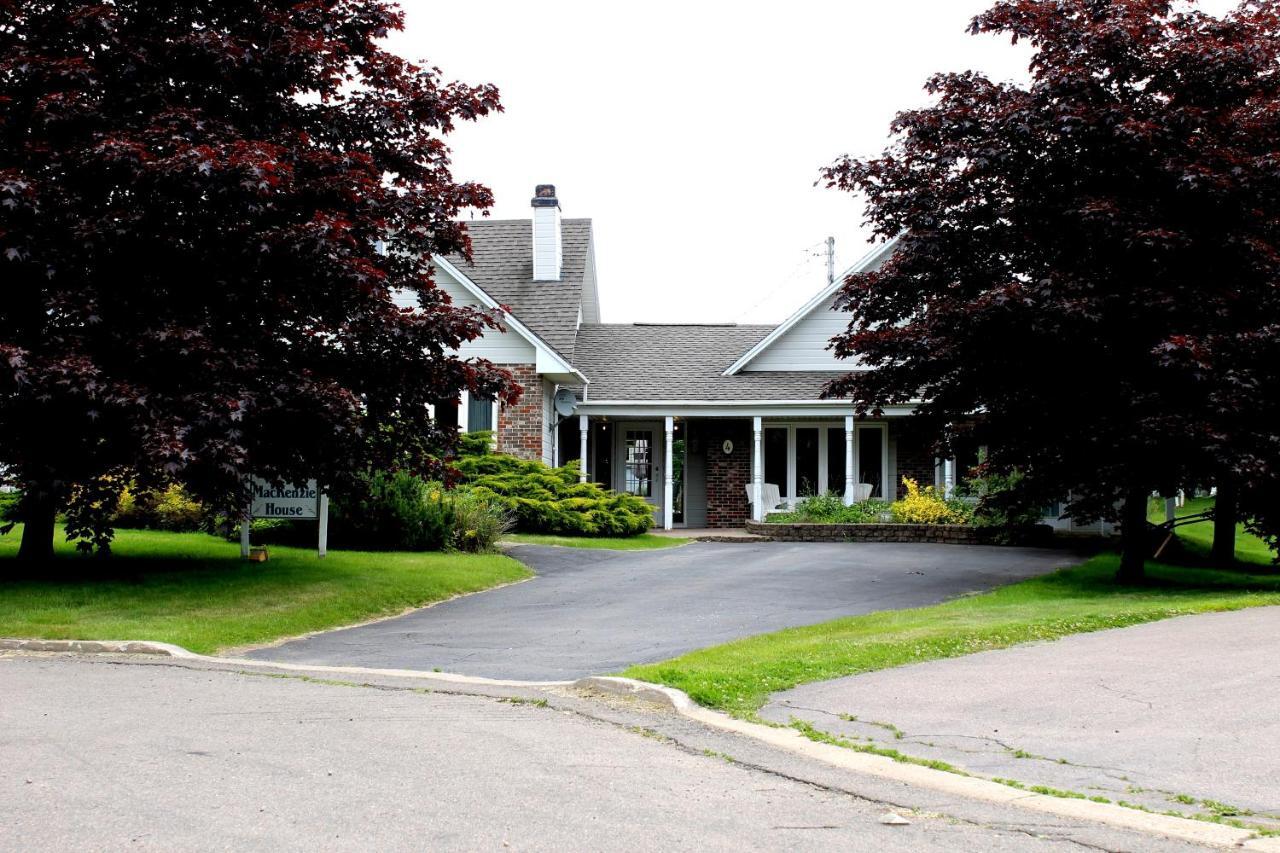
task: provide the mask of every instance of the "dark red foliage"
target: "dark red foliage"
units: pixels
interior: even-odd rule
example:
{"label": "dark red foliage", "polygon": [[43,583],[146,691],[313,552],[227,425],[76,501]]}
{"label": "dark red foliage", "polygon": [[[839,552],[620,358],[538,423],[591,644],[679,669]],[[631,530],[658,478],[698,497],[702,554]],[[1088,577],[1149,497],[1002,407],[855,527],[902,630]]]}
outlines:
{"label": "dark red foliage", "polygon": [[[82,533],[102,532],[102,477],[180,481],[220,507],[239,506],[245,474],[333,483],[368,465],[399,464],[428,472],[452,438],[428,417],[427,403],[456,398],[463,387],[511,400],[520,392],[506,372],[486,363],[464,362],[451,353],[497,321],[494,316],[455,306],[432,284],[429,256],[469,248],[459,210],[491,206],[487,188],[453,181],[445,138],[455,123],[500,109],[496,88],[444,82],[438,70],[411,64],[379,47],[378,40],[403,23],[399,9],[381,0],[194,0],[90,2],[0,1],[0,460],[31,495],[71,502]],[[417,292],[424,310],[411,314],[392,303],[397,288]]]}
{"label": "dark red foliage", "polygon": [[1079,494],[1071,513],[1081,519],[1112,514],[1119,499],[1225,476],[1239,477],[1245,510],[1268,532],[1280,531],[1280,230],[1280,6],[1273,0],[1246,3],[1226,18],[1176,10],[1163,0],[1005,0],[974,20],[973,33],[1006,33],[1035,47],[1030,86],[994,82],[976,73],[941,74],[927,83],[935,105],[897,116],[892,146],[878,159],[841,158],[823,173],[829,186],[866,195],[868,220],[882,238],[901,237],[896,255],[883,269],[847,280],[840,303],[854,315],[849,331],[833,341],[836,353],[875,369],[832,382],[829,394],[852,396],[863,410],[922,397],[918,419],[945,447],[962,437],[988,445],[992,469],[1023,469],[1032,500]]}

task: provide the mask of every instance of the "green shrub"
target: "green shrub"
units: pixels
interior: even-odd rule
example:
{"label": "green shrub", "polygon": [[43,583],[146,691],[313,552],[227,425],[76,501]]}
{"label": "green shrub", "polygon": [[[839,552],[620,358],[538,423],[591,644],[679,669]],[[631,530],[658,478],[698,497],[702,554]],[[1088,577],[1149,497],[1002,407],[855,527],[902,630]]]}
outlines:
{"label": "green shrub", "polygon": [[452,499],[426,481],[410,473],[398,472],[376,472],[361,479],[358,486],[341,495],[331,503],[330,542],[336,547],[376,550],[435,551],[445,550],[452,544],[455,516]]}
{"label": "green shrub", "polygon": [[842,524],[879,523],[881,513],[889,510],[890,504],[879,500],[868,500],[845,506],[841,495],[834,493],[808,497],[799,501],[794,511],[789,513],[770,514],[766,519],[771,523],[819,523]]}
{"label": "green shrub", "polygon": [[[375,550],[488,552],[494,549],[498,540],[510,526],[509,516],[504,506],[492,496],[469,487],[447,490],[439,483],[429,482],[407,472],[378,472],[362,478],[357,488],[335,497],[331,504],[330,543],[335,548]],[[269,532],[268,537],[290,542],[298,541],[300,532],[314,541],[315,522],[292,522],[287,529]]]}
{"label": "green shrub", "polygon": [[114,527],[121,528],[146,529],[185,532],[195,531],[206,527],[207,515],[202,505],[188,494],[180,485],[174,484],[161,491],[143,491],[131,486],[125,488],[121,494],[112,522]]}
{"label": "green shrub", "polygon": [[1025,490],[1025,475],[1017,471],[1006,475],[989,474],[958,484],[956,493],[977,502],[973,512],[973,523],[980,527],[995,531],[990,541],[1005,544],[1022,541],[1041,524],[1045,507]]}
{"label": "green shrub", "polygon": [[455,511],[455,523],[453,546],[460,551],[475,553],[493,551],[499,539],[512,527],[511,516],[502,504],[491,495],[478,492],[469,486],[456,489],[452,494]]}
{"label": "green shrub", "polygon": [[970,502],[957,498],[946,500],[932,487],[921,488],[913,481],[905,479],[908,489],[907,497],[891,504],[882,500],[868,500],[845,506],[842,497],[835,492],[801,499],[793,512],[772,514],[766,519],[771,523],[861,524],[868,523],[883,523],[882,514],[891,513],[893,523],[952,524],[968,524],[974,521],[974,507]]}
{"label": "green shrub", "polygon": [[16,513],[17,506],[21,499],[21,492],[17,490],[12,490],[8,491],[0,491],[0,521],[5,522],[18,520]]}
{"label": "green shrub", "polygon": [[486,433],[462,436],[456,467],[476,493],[490,496],[510,512],[515,529],[523,532],[591,536],[627,536],[640,534],[652,528],[653,508],[638,496],[610,491],[596,483],[579,483],[579,466],[575,461],[557,470],[537,461],[527,461],[492,452]]}

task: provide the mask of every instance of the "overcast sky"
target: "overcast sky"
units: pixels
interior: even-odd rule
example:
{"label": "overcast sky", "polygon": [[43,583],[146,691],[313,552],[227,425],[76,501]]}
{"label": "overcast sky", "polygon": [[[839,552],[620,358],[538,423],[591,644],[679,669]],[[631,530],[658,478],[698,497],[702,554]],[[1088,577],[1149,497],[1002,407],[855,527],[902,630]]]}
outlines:
{"label": "overcast sky", "polygon": [[804,0],[768,4],[655,0],[644,4],[511,0],[449,3],[403,0],[407,30],[392,37],[390,48],[412,60],[427,60],[453,79],[497,84],[506,112],[463,127],[452,137],[456,178],[483,182],[496,192],[496,218],[526,218],[535,183],[555,183],[565,217],[592,217],[605,322],[775,322],[788,316],[826,283],[822,241],[834,235],[838,270],[846,268],[869,249],[859,198],[813,186],[820,168],[844,153],[868,157],[884,150],[890,120],[898,110],[925,104],[922,84],[935,71],[978,69],[999,80],[1025,79],[1029,51],[1004,39],[967,36],[966,25],[988,0],[915,0],[823,2]]}

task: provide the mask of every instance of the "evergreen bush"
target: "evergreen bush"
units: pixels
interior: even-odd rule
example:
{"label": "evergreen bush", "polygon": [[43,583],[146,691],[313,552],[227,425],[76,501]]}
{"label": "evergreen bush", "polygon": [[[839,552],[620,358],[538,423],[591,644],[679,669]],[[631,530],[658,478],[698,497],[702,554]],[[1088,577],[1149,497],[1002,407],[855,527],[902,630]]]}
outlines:
{"label": "evergreen bush", "polygon": [[572,462],[561,468],[552,468],[538,461],[528,461],[493,452],[486,432],[462,436],[456,467],[466,482],[478,493],[490,495],[511,513],[515,529],[523,532],[591,536],[629,536],[641,534],[653,527],[653,508],[640,497],[611,491],[596,483],[579,483],[579,463]]}

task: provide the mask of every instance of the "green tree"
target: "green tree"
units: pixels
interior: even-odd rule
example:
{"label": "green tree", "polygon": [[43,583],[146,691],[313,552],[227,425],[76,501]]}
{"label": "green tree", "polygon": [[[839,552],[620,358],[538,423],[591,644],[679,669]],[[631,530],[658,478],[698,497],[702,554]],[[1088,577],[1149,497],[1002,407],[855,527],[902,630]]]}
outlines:
{"label": "green tree", "polygon": [[1215,478],[1243,496],[1267,532],[1280,529],[1276,508],[1262,509],[1280,475],[1280,417],[1275,416],[1280,263],[1280,171],[1274,167],[1280,144],[1280,6],[1270,0],[1247,2],[1221,19],[1162,0],[1003,0],[972,21],[972,33],[1002,33],[1033,46],[1030,84],[998,83],[974,72],[935,75],[927,85],[935,104],[897,115],[891,147],[877,159],[842,158],[824,172],[829,186],[865,195],[869,222],[880,237],[899,239],[895,255],[880,269],[847,280],[839,304],[854,315],[848,331],[835,340],[835,353],[868,367],[830,384],[830,395],[851,395],[862,411],[924,397],[915,417],[946,448],[979,415],[966,440],[989,446],[988,468],[997,475],[1021,470],[1021,496],[1038,501],[1074,494],[1068,513],[1078,519],[1119,518],[1124,534],[1121,577],[1140,578],[1148,546],[1145,518],[1148,494]]}
{"label": "green tree", "polygon": [[[243,507],[246,475],[333,483],[391,459],[428,475],[452,437],[427,416],[428,402],[456,397],[462,387],[510,401],[520,393],[508,373],[485,363],[460,360],[455,348],[498,323],[495,316],[455,306],[432,284],[430,256],[470,248],[458,211],[491,206],[487,188],[453,180],[445,137],[456,123],[500,110],[496,88],[446,82],[436,69],[408,62],[380,47],[380,40],[403,23],[397,6],[378,0],[281,0],[61,2],[0,0],[0,345],[0,463],[23,489],[24,558],[50,558],[55,512],[69,512],[69,534],[103,546],[112,535],[106,519],[123,484],[134,479],[142,489],[179,481],[209,506]],[[400,289],[416,294],[424,310],[404,311],[391,298]]]}

